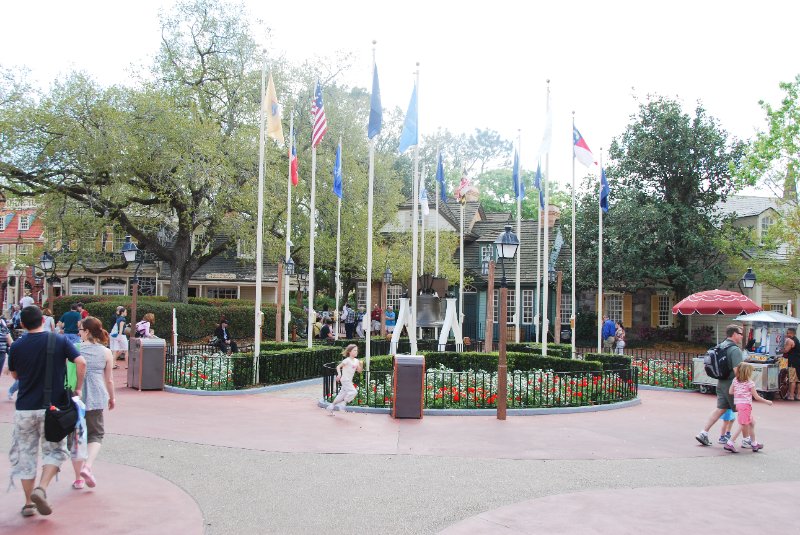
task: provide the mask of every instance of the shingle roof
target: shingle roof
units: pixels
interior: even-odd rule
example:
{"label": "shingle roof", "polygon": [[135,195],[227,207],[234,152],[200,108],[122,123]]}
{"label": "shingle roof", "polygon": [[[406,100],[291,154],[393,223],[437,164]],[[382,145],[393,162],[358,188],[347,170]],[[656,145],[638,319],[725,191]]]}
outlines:
{"label": "shingle roof", "polygon": [[736,195],[732,195],[727,197],[726,201],[717,203],[716,208],[723,216],[732,215],[739,217],[748,217],[758,215],[771,208],[781,213],[780,199],[776,197],[765,197]]}

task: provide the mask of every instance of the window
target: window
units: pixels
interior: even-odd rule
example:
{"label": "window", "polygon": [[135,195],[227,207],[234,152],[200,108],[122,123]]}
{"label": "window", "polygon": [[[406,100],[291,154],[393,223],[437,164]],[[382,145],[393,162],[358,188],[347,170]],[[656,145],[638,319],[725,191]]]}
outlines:
{"label": "window", "polygon": [[9,217],[5,214],[0,214],[0,231],[4,231],[6,228],[6,218]]}
{"label": "window", "polygon": [[31,219],[29,215],[20,215],[18,219],[18,230],[23,231],[27,231],[30,227],[30,223]]}
{"label": "window", "polygon": [[529,324],[533,323],[534,315],[534,290],[522,290],[522,324]]}
{"label": "window", "polygon": [[770,306],[770,310],[773,311],[780,313],[786,313],[786,304],[784,303],[771,303]]}
{"label": "window", "polygon": [[765,216],[761,218],[761,229],[762,235],[766,233],[769,229],[775,222],[774,218],[771,216]]}
{"label": "window", "polygon": [[399,284],[390,284],[387,288],[387,305],[392,306],[395,311],[399,311],[400,305],[400,299],[404,293],[403,286]]}
{"label": "window", "polygon": [[101,295],[125,295],[126,291],[126,281],[119,279],[107,279],[100,282],[100,291]]}
{"label": "window", "polygon": [[126,234],[120,229],[115,229],[113,232],[113,252],[117,253],[121,252],[124,245],[125,241]]}
{"label": "window", "polygon": [[486,260],[494,260],[494,245],[481,245],[480,249],[481,255],[480,257],[481,261]]}
{"label": "window", "polygon": [[620,294],[611,294],[605,296],[605,304],[603,313],[608,315],[611,320],[622,322],[623,320],[623,296]]}
{"label": "window", "polygon": [[658,323],[659,328],[667,328],[672,326],[672,305],[670,296],[661,295],[659,296]]}
{"label": "window", "polygon": [[562,292],[561,297],[561,308],[560,315],[561,313],[560,321],[561,325],[569,325],[572,313],[572,298],[571,293],[566,292]]}
{"label": "window", "polygon": [[0,255],[4,255],[8,253],[8,245],[6,244],[0,244]]}
{"label": "window", "polygon": [[367,287],[366,282],[358,282],[356,289],[356,305],[357,309],[363,306],[366,310],[366,289]]}
{"label": "window", "polygon": [[225,287],[211,287],[207,289],[207,298],[224,299],[238,299],[238,293],[237,288]]}
{"label": "window", "polygon": [[30,255],[32,251],[32,244],[18,244],[17,247],[17,251],[18,255]]}
{"label": "window", "polygon": [[[508,289],[507,302],[507,307],[506,324],[513,324],[514,320],[515,306],[514,289]],[[494,292],[494,322],[497,323],[499,315],[499,294],[500,290],[495,289]]]}
{"label": "window", "polygon": [[93,280],[85,278],[81,279],[75,279],[70,282],[70,295],[95,295],[95,284]]}

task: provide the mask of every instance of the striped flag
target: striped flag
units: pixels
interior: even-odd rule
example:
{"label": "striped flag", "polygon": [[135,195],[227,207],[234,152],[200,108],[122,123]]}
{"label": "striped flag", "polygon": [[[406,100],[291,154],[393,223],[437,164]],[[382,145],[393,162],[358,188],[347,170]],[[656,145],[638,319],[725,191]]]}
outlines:
{"label": "striped flag", "polygon": [[290,160],[290,171],[291,181],[293,186],[297,186],[299,181],[298,164],[295,139],[294,135],[292,135],[291,142],[291,148],[289,156]]}
{"label": "striped flag", "polygon": [[584,166],[589,167],[594,164],[596,164],[591,150],[585,140],[577,129],[573,126],[574,157]]}
{"label": "striped flag", "polygon": [[312,147],[317,147],[322,140],[327,130],[327,121],[324,109],[321,88],[318,80],[315,87],[315,94],[312,103],[311,112],[313,120],[312,143]]}

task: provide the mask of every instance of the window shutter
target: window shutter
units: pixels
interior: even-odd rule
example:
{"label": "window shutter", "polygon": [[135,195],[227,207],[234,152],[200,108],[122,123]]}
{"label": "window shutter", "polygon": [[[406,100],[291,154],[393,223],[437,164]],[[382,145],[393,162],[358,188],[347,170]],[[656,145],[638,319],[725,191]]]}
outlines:
{"label": "window shutter", "polygon": [[659,296],[656,294],[651,295],[650,326],[654,328],[658,328],[659,324]]}
{"label": "window shutter", "polygon": [[771,309],[771,305],[768,303],[762,303],[762,309],[765,311],[770,311]]}
{"label": "window shutter", "polygon": [[623,311],[622,315],[623,321],[623,326],[628,329],[632,327],[632,294],[628,293],[623,293]]}

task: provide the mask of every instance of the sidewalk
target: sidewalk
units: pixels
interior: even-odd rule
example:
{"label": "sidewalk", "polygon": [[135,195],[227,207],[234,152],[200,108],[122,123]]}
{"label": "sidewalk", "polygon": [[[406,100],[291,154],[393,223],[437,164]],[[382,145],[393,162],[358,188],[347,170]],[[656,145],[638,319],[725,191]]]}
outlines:
{"label": "sidewalk", "polygon": [[[724,489],[701,488],[710,485],[774,484],[775,491],[800,483],[800,428],[787,423],[798,421],[800,403],[778,402],[772,408],[758,403],[754,412],[765,449],[760,453],[727,454],[719,446],[701,447],[693,438],[714,406],[714,397],[691,392],[641,391],[642,404],[628,409],[582,414],[512,417],[503,423],[490,416],[447,417],[430,415],[422,420],[395,420],[383,415],[339,413],[331,417],[316,406],[322,384],[253,395],[210,397],[136,391],[124,387],[124,369],[115,370],[118,409],[106,413],[106,441],[97,466],[99,486],[91,491],[71,491],[71,467],[65,465],[62,480],[50,485],[54,514],[48,517],[21,518],[21,489],[0,500],[0,532],[46,533],[58,526],[73,526],[88,512],[104,533],[231,533],[318,533],[333,530],[334,508],[344,498],[356,505],[352,515],[340,516],[336,531],[396,533],[434,533],[451,525],[454,533],[521,533],[520,525],[496,520],[509,515],[520,520],[537,516],[542,527],[565,521],[565,502],[594,511],[598,531],[577,523],[571,533],[620,533],[625,518],[640,525],[644,518],[628,511],[629,491],[639,498],[637,510],[652,504],[686,518],[700,517],[707,508],[701,497]],[[14,405],[0,399],[0,447],[7,450]],[[675,524],[659,521],[646,525],[649,533],[674,533]],[[772,522],[778,524],[786,507],[768,511]],[[0,392],[10,384],[8,376],[0,377]],[[0,478],[7,475],[7,462],[0,464]],[[732,509],[728,520],[735,523],[738,512]]]}

